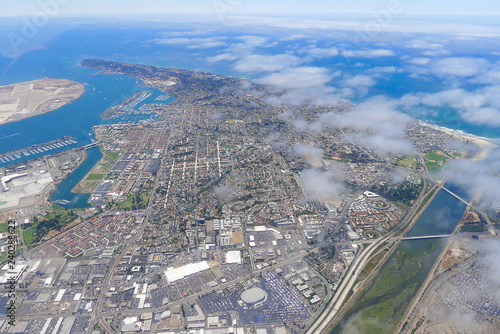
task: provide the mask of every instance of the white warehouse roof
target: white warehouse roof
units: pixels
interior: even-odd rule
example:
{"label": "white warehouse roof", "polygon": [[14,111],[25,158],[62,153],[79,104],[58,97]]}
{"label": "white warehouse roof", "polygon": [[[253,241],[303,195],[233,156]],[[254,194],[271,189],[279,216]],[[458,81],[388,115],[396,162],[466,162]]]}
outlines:
{"label": "white warehouse roof", "polygon": [[171,283],[184,278],[193,274],[206,270],[210,268],[207,261],[203,261],[201,262],[188,264],[177,268],[168,268],[165,272],[166,277],[168,282]]}
{"label": "white warehouse roof", "polygon": [[242,263],[241,252],[239,251],[228,251],[226,255],[226,264],[240,264]]}

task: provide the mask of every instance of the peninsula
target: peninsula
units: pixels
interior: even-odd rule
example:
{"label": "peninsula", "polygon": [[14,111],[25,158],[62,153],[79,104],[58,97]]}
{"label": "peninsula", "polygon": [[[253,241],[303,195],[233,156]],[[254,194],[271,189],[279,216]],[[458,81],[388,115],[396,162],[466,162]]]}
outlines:
{"label": "peninsula", "polygon": [[17,121],[52,111],[72,102],[82,96],[85,91],[85,86],[74,81],[63,79],[54,79],[46,78],[43,79],[5,86],[0,86],[0,125],[11,122]]}

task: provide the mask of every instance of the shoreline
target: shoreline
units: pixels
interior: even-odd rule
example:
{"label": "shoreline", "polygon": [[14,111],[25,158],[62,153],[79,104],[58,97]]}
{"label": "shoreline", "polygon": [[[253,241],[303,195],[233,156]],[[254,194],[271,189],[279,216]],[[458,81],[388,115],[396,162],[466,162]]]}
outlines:
{"label": "shoreline", "polygon": [[[42,78],[44,79],[37,79],[25,82],[14,84],[0,86],[2,88],[13,86],[35,83],[42,80],[63,80],[77,84],[81,86],[80,88],[82,89],[78,95],[70,101],[54,109],[45,111],[37,111],[35,110],[24,115],[26,116],[18,119],[10,120],[9,119],[12,115],[8,118],[4,121],[0,121],[0,126],[25,120],[34,117],[49,113],[57,110],[65,106],[70,104],[79,99],[85,94],[87,90],[84,84],[72,80],[66,79]],[[46,100],[54,99],[54,97],[50,97],[41,103],[48,101]],[[13,115],[20,115],[20,113],[14,113]]]}
{"label": "shoreline", "polygon": [[418,124],[427,127],[440,131],[447,134],[460,140],[465,140],[471,143],[479,148],[479,151],[470,159],[473,161],[480,161],[485,159],[491,152],[491,151],[500,146],[495,144],[491,141],[492,139],[475,135],[466,133],[460,130],[456,130],[448,128],[427,123],[428,122],[418,120]]}
{"label": "shoreline", "polygon": [[[68,174],[68,176],[75,171],[87,160],[88,156],[87,150],[85,149],[86,150],[82,150],[82,160],[70,174]],[[86,177],[89,174],[86,174],[77,184],[76,186],[71,189],[71,193],[78,194],[85,194],[84,192],[80,192],[75,189],[80,185],[80,184]]]}

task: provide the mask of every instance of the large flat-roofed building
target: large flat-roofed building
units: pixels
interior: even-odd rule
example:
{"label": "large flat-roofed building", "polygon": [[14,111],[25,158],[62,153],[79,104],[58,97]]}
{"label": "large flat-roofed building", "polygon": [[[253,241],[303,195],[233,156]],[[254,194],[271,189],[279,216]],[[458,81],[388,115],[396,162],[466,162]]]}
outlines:
{"label": "large flat-roofed building", "polygon": [[228,264],[240,264],[242,263],[241,252],[239,251],[230,251],[226,253],[225,263]]}
{"label": "large flat-roofed building", "polygon": [[177,281],[186,277],[208,269],[210,268],[206,260],[201,262],[188,264],[177,268],[169,268],[164,272],[166,276],[168,282],[171,283]]}
{"label": "large flat-roofed building", "polygon": [[0,283],[1,285],[5,284],[9,284],[13,283],[10,281],[14,281],[17,282],[18,280],[22,275],[25,271],[28,266],[29,265],[21,264],[16,264],[13,269],[7,264],[5,264],[2,268],[0,274]]}

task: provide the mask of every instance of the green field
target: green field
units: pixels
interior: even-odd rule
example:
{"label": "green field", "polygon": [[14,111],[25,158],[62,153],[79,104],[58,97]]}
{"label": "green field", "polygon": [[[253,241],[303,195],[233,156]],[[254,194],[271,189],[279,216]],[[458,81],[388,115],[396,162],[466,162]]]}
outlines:
{"label": "green field", "polygon": [[453,157],[445,153],[438,150],[435,150],[428,153],[424,154],[425,156],[426,164],[430,171],[433,172],[438,172],[445,162],[449,161],[453,159]]}
{"label": "green field", "polygon": [[461,226],[460,229],[463,232],[482,232],[486,231],[486,226],[482,224],[468,224]]}
{"label": "green field", "polygon": [[88,181],[102,180],[104,178],[104,174],[89,174],[86,179]]}
{"label": "green field", "polygon": [[426,161],[426,164],[429,170],[429,171],[434,172],[438,172],[442,166],[440,164],[430,161]]}
{"label": "green field", "polygon": [[119,204],[117,208],[120,210],[132,210],[145,209],[147,206],[149,199],[150,195],[149,192],[144,192],[140,194],[138,193],[137,193],[130,195],[126,200]]}
{"label": "green field", "polygon": [[436,162],[440,162],[438,161],[445,162],[451,160],[451,157],[450,157],[446,154],[436,150],[425,154],[425,158],[428,160],[432,160]]}
{"label": "green field", "polygon": [[108,170],[116,161],[119,158],[120,154],[121,153],[113,152],[106,151],[100,150],[103,151],[104,156],[101,161],[100,168],[98,168],[104,171],[104,172]]}
{"label": "green field", "polygon": [[[38,242],[52,230],[60,231],[64,227],[79,217],[72,211],[64,210],[55,210],[49,214],[48,214],[39,220],[35,218],[31,227],[23,231],[23,236],[29,240],[24,242],[28,245],[33,243]],[[31,235],[34,232],[36,232],[36,236]]]}
{"label": "green field", "polygon": [[410,167],[415,169],[418,168],[418,161],[416,157],[414,156],[408,156],[402,159],[397,162],[398,165],[404,167]]}
{"label": "green field", "polygon": [[8,228],[8,224],[7,223],[4,223],[0,224],[0,233],[2,233],[7,232]]}
{"label": "green field", "polygon": [[31,227],[27,229],[23,229],[23,236],[26,246],[30,246],[34,242],[36,238],[37,237],[32,234],[36,231],[34,227]]}

